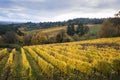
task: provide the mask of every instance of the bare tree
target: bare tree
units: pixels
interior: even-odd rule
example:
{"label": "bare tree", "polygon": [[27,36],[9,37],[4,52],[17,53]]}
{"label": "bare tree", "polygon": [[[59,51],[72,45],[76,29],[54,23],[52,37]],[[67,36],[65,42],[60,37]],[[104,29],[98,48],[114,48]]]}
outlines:
{"label": "bare tree", "polygon": [[114,17],[118,17],[119,19],[120,15],[120,11],[114,15],[116,16]]}

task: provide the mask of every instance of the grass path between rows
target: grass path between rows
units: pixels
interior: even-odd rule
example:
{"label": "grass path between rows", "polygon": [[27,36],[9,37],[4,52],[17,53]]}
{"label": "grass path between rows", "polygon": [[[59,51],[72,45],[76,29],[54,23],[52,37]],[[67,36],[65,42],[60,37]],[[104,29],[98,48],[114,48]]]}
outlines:
{"label": "grass path between rows", "polygon": [[26,50],[26,55],[29,62],[31,66],[32,70],[32,74],[33,78],[32,76],[33,79],[31,80],[48,80],[46,76],[42,73],[42,71],[35,60],[33,59],[31,55],[27,53],[27,52]]}

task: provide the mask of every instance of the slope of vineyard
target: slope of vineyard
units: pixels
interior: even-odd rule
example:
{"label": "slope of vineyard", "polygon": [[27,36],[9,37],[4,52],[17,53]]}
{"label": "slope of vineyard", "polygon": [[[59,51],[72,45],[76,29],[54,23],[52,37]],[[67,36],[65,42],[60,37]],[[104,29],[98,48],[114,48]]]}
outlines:
{"label": "slope of vineyard", "polygon": [[[9,74],[18,74],[19,72],[20,77],[17,77],[17,79],[18,80],[119,80],[120,78],[120,37],[116,37],[118,38],[106,38],[91,40],[81,41],[75,42],[61,43],[51,44],[41,45],[25,46],[19,51],[15,52],[17,51],[14,49],[11,51],[10,52],[7,49],[4,49],[0,50],[0,60],[1,58],[0,64],[4,64],[5,65],[0,65],[0,68],[3,68],[4,72],[0,72],[1,79],[10,80],[8,79],[15,80],[16,80],[16,78],[14,77],[10,77],[11,75]],[[8,72],[9,72],[6,78],[4,78],[7,73],[5,72]],[[19,68],[18,72],[14,69]],[[3,62],[3,61],[5,57],[6,57],[5,62]],[[9,55],[9,57],[8,57],[5,55]],[[14,66],[19,65],[16,67]],[[8,52],[9,52],[9,54],[7,54]]]}

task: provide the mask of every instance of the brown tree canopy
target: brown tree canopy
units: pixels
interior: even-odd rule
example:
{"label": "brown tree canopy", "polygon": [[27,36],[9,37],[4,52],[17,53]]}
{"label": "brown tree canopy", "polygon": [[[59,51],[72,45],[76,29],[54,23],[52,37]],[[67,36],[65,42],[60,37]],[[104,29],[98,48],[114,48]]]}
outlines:
{"label": "brown tree canopy", "polygon": [[105,20],[102,25],[101,28],[100,33],[100,37],[119,37],[120,35],[120,18],[111,18],[106,20]]}

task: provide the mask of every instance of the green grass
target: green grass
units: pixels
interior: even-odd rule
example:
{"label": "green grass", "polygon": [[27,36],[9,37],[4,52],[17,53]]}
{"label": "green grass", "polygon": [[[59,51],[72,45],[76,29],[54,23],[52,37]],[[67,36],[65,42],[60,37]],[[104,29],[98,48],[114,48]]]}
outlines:
{"label": "green grass", "polygon": [[24,78],[21,74],[22,68],[22,64],[21,66],[22,62],[21,59],[21,55],[19,51],[18,50],[15,54],[14,61],[14,66],[15,64],[14,68],[13,79],[12,80],[14,79],[19,80],[26,80]]}
{"label": "green grass", "polygon": [[98,38],[99,34],[100,28],[101,25],[95,25],[92,27],[90,27],[90,29],[88,33],[89,33],[90,39]]}
{"label": "green grass", "polygon": [[66,26],[62,27],[55,27],[46,29],[40,30],[45,33],[56,32],[57,31],[66,29]]}
{"label": "green grass", "polygon": [[3,69],[4,70],[3,74],[3,78],[0,78],[0,79],[4,80],[8,79],[6,80],[27,80],[25,79],[24,78],[21,74],[22,67],[21,66],[22,62],[21,64],[21,56],[19,51],[18,50],[15,54],[12,66],[8,66],[7,68]]}
{"label": "green grass", "polygon": [[27,31],[23,31],[23,33],[33,34],[37,32],[37,31],[41,31],[39,30],[31,30]]}
{"label": "green grass", "polygon": [[90,28],[90,33],[97,34],[98,33],[100,29],[100,25],[95,25],[95,26]]}
{"label": "green grass", "polygon": [[32,70],[32,80],[40,80],[38,79],[44,80],[48,80],[47,77],[42,74],[42,71],[39,67],[37,63],[38,62],[34,62],[36,61],[32,58],[32,56],[27,53],[27,52],[26,50],[26,55],[29,62],[31,66]]}

